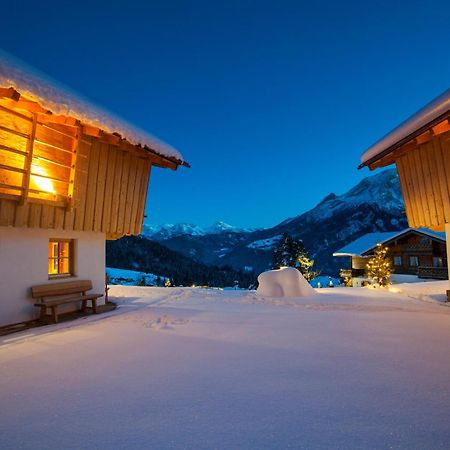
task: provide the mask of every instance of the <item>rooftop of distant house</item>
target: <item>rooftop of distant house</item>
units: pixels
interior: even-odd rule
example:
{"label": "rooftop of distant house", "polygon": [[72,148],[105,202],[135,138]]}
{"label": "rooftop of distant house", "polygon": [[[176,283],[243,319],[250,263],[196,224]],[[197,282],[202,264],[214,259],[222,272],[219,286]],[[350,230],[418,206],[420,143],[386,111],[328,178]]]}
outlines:
{"label": "rooftop of distant house", "polygon": [[376,247],[378,243],[383,244],[383,245],[393,240],[401,237],[408,233],[413,232],[445,242],[446,240],[445,232],[438,232],[425,228],[407,228],[407,229],[400,231],[377,232],[365,234],[359,238],[337,251],[333,253],[333,256],[362,256],[366,255]]}

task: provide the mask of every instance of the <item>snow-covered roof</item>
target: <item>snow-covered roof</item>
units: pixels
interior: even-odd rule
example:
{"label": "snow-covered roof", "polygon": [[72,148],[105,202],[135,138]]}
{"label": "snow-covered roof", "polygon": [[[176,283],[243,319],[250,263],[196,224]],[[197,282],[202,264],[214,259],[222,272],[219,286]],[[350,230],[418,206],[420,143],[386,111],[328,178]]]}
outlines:
{"label": "snow-covered roof", "polygon": [[62,115],[75,118],[85,124],[93,126],[110,133],[116,133],[135,145],[140,145],[160,155],[182,164],[185,160],[179,151],[145,131],[128,123],[111,113],[93,104],[87,99],[48,77],[42,73],[12,56],[0,50],[0,87],[13,88],[22,95],[36,102],[56,115]]}
{"label": "snow-covered roof", "polygon": [[400,146],[413,139],[424,132],[432,126],[440,122],[450,114],[450,89],[447,89],[445,92],[429,103],[374,144],[361,156],[361,167],[371,164]]}
{"label": "snow-covered roof", "polygon": [[425,228],[408,228],[401,231],[380,232],[370,233],[362,236],[341,249],[333,253],[333,256],[361,256],[365,254],[369,251],[375,248],[378,243],[384,244],[409,232],[417,232],[445,242],[446,239],[445,232],[438,232]]}

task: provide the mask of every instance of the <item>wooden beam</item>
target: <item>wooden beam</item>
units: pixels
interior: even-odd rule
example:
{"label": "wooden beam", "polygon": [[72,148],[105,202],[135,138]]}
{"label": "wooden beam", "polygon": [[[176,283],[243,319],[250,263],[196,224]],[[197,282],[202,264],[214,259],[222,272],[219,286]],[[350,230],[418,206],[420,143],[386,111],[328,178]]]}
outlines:
{"label": "wooden beam", "polygon": [[450,131],[450,119],[448,119],[438,124],[432,128],[433,134],[436,135],[437,135]]}
{"label": "wooden beam", "polygon": [[82,133],[88,136],[95,137],[99,137],[101,133],[101,130],[97,127],[96,127],[89,125],[83,124],[82,127]]}
{"label": "wooden beam", "polygon": [[0,86],[0,97],[2,97],[10,99],[17,101],[20,99],[20,93],[16,91],[13,87],[5,88],[1,88]]}
{"label": "wooden beam", "polygon": [[64,125],[72,127],[77,127],[80,125],[80,121],[74,117],[70,117],[62,115],[56,115],[47,113],[45,114],[39,114],[38,117],[38,122],[41,124],[46,124],[51,123]]}
{"label": "wooden beam", "polygon": [[71,165],[70,170],[68,190],[68,195],[67,210],[70,211],[73,207],[74,181],[75,183],[75,173],[77,157],[79,144],[81,136],[81,127],[79,127],[74,148],[72,154]]}
{"label": "wooden beam", "polygon": [[25,159],[25,163],[24,170],[25,168],[25,173],[23,177],[23,194],[21,200],[22,206],[28,199],[29,192],[30,188],[31,168],[33,156],[33,151],[34,141],[36,133],[37,123],[37,117],[35,113],[33,116],[33,120],[31,124],[30,137],[27,144],[27,155]]}

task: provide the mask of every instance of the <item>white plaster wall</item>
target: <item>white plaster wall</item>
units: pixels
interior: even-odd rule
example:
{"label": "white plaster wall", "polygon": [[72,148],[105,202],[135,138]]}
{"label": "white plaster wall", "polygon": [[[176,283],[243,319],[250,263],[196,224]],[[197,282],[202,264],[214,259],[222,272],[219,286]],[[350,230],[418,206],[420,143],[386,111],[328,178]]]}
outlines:
{"label": "white plaster wall", "polygon": [[[104,294],[105,261],[105,234],[97,232],[80,232],[59,230],[0,227],[0,326],[33,319],[39,316],[39,309],[33,306],[34,302],[30,294],[30,287],[39,284],[51,283],[81,279],[90,279],[93,283],[93,291]],[[50,238],[57,238],[74,239],[74,276],[66,278],[49,280],[48,275],[48,242]],[[74,309],[75,305],[66,305],[70,309]],[[102,304],[103,299],[98,302]],[[63,306],[60,311],[64,311]]]}

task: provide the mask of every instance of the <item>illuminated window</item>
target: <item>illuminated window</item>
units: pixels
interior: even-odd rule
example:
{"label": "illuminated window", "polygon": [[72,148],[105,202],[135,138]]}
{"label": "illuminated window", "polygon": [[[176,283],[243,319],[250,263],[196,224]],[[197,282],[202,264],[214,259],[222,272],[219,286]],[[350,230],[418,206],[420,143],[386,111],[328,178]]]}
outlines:
{"label": "illuminated window", "polygon": [[400,256],[394,256],[394,265],[397,266],[402,266],[402,257]]}
{"label": "illuminated window", "polygon": [[70,276],[72,273],[73,245],[73,240],[64,240],[50,239],[48,246],[48,275],[51,276]]}

